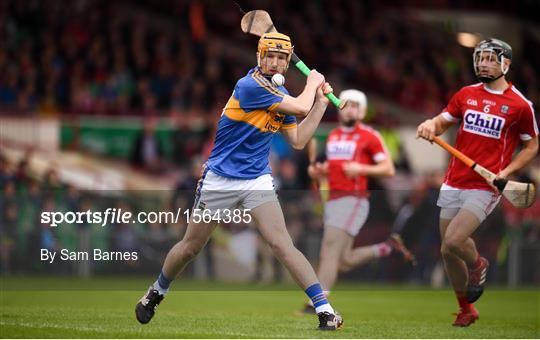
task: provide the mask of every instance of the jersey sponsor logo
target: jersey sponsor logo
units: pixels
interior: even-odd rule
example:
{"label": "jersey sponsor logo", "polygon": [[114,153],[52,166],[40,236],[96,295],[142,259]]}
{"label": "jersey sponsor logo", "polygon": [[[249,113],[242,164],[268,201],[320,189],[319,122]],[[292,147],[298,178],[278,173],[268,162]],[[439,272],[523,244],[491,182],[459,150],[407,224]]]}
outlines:
{"label": "jersey sponsor logo", "polygon": [[270,112],[270,117],[266,123],[264,127],[264,130],[272,132],[277,132],[283,124],[283,123],[285,119],[285,115],[283,114]]}
{"label": "jersey sponsor logo", "polygon": [[505,124],[505,118],[493,115],[486,113],[473,110],[466,110],[464,117],[463,130],[474,134],[481,135],[487,137],[496,139],[500,139],[501,133],[503,128]]}
{"label": "jersey sponsor logo", "polygon": [[356,142],[350,141],[332,141],[327,143],[327,158],[330,160],[351,160],[355,154],[356,146],[357,146]]}
{"label": "jersey sponsor logo", "polygon": [[473,99],[467,99],[467,104],[473,106],[478,106],[477,100]]}

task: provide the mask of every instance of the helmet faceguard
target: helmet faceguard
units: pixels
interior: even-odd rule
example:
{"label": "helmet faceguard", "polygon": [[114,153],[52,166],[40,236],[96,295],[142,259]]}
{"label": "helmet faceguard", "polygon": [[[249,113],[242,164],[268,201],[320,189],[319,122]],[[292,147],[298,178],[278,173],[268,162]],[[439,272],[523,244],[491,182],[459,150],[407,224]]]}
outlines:
{"label": "helmet faceguard", "polygon": [[285,68],[285,72],[287,71],[293,52],[294,46],[292,45],[290,37],[284,34],[276,32],[264,33],[259,40],[257,54],[257,58],[258,66],[261,67],[261,62],[266,56],[269,51],[283,53],[287,55],[287,64]]}
{"label": "helmet faceguard", "polygon": [[[347,89],[349,90],[344,90],[340,93],[339,98],[341,101],[345,101],[347,102],[346,106],[342,109],[340,109],[340,121],[344,126],[351,127],[358,122],[363,120],[365,117],[367,109],[367,98],[364,92],[354,89]],[[346,112],[344,112],[350,110],[358,110],[356,115],[353,120],[352,118],[347,119],[343,116],[351,114]]]}
{"label": "helmet faceguard", "polygon": [[[478,43],[473,52],[473,60],[474,70],[478,80],[484,83],[488,83],[497,80],[508,72],[509,66],[505,65],[505,60],[512,60],[512,48],[506,42],[493,38],[489,38]],[[496,62],[500,68],[501,74],[497,76],[486,75],[482,75],[480,69],[481,63],[486,62]]]}

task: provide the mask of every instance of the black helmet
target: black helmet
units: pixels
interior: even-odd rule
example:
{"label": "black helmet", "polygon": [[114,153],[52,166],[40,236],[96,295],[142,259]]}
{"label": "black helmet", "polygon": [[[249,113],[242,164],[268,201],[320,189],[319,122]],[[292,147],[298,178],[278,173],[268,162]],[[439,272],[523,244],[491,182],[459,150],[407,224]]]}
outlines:
{"label": "black helmet", "polygon": [[[492,38],[487,39],[482,41],[477,44],[474,50],[473,57],[473,61],[474,69],[478,79],[482,82],[487,83],[495,80],[506,74],[510,68],[504,66],[504,59],[512,60],[512,49],[510,45],[505,42],[501,40]],[[500,64],[501,71],[501,75],[497,77],[488,77],[479,75],[479,71],[478,64],[480,60],[480,56],[485,52],[490,53],[490,57],[495,58],[495,61]]]}

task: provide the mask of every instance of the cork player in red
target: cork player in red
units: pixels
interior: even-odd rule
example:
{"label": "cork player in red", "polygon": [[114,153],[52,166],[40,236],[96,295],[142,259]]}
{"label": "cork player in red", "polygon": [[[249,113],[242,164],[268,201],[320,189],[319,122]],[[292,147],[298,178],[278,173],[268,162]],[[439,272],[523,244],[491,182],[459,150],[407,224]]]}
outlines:
{"label": "cork player in red", "polygon": [[[538,128],[532,104],[506,77],[512,62],[512,50],[509,44],[500,40],[491,38],[482,41],[475,47],[473,55],[474,69],[479,83],[463,87],[453,96],[441,113],[432,119],[428,119],[418,126],[416,137],[432,140],[434,136],[442,135],[452,124],[459,124],[455,147],[484,167],[496,174],[498,178],[506,178],[523,168],[535,157],[538,151]],[[437,203],[441,209],[440,216],[441,252],[447,274],[455,292],[460,309],[453,326],[467,327],[479,319],[479,313],[473,304],[483,294],[489,262],[479,254],[471,236],[483,221],[493,210],[500,200],[500,195],[497,189],[453,156],[450,161]],[[522,149],[512,158],[514,152],[521,143]]]}
{"label": "cork player in red", "polygon": [[[379,133],[369,126],[362,123],[367,111],[367,98],[363,92],[355,89],[341,91],[340,100],[348,102],[344,108],[339,110],[339,126],[332,130],[328,136],[325,155],[327,161],[310,164],[308,174],[317,181],[328,180],[329,196],[324,208],[324,232],[321,246],[318,276],[323,287],[325,295],[329,294],[336,282],[340,272],[346,272],[382,257],[386,257],[393,253],[399,254],[408,262],[414,262],[414,257],[406,247],[398,234],[394,233],[384,242],[354,248],[354,241],[369,216],[369,206],[368,179],[376,177],[392,177],[395,173],[394,164]],[[316,313],[312,303],[308,301],[303,310],[305,314]]]}

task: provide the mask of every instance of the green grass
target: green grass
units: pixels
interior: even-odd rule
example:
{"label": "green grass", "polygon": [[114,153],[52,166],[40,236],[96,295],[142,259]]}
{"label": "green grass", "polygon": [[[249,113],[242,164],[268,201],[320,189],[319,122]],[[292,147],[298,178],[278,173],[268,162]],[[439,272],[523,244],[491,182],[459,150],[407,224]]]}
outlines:
{"label": "green grass", "polygon": [[447,290],[412,289],[395,286],[383,286],[382,290],[374,286],[361,286],[343,285],[337,288],[331,296],[333,304],[345,318],[345,327],[337,332],[316,332],[317,321],[314,316],[297,316],[293,313],[300,308],[305,300],[303,293],[288,286],[266,286],[177,282],[160,307],[154,320],[149,325],[139,325],[134,318],[134,306],[151,280],[109,278],[88,280],[41,278],[2,278],[0,288],[0,337],[5,338],[90,338],[314,338],[540,338],[540,294],[537,289],[527,290],[488,289],[476,306],[480,311],[480,320],[466,329],[451,327],[452,313],[457,310],[452,292]]}

